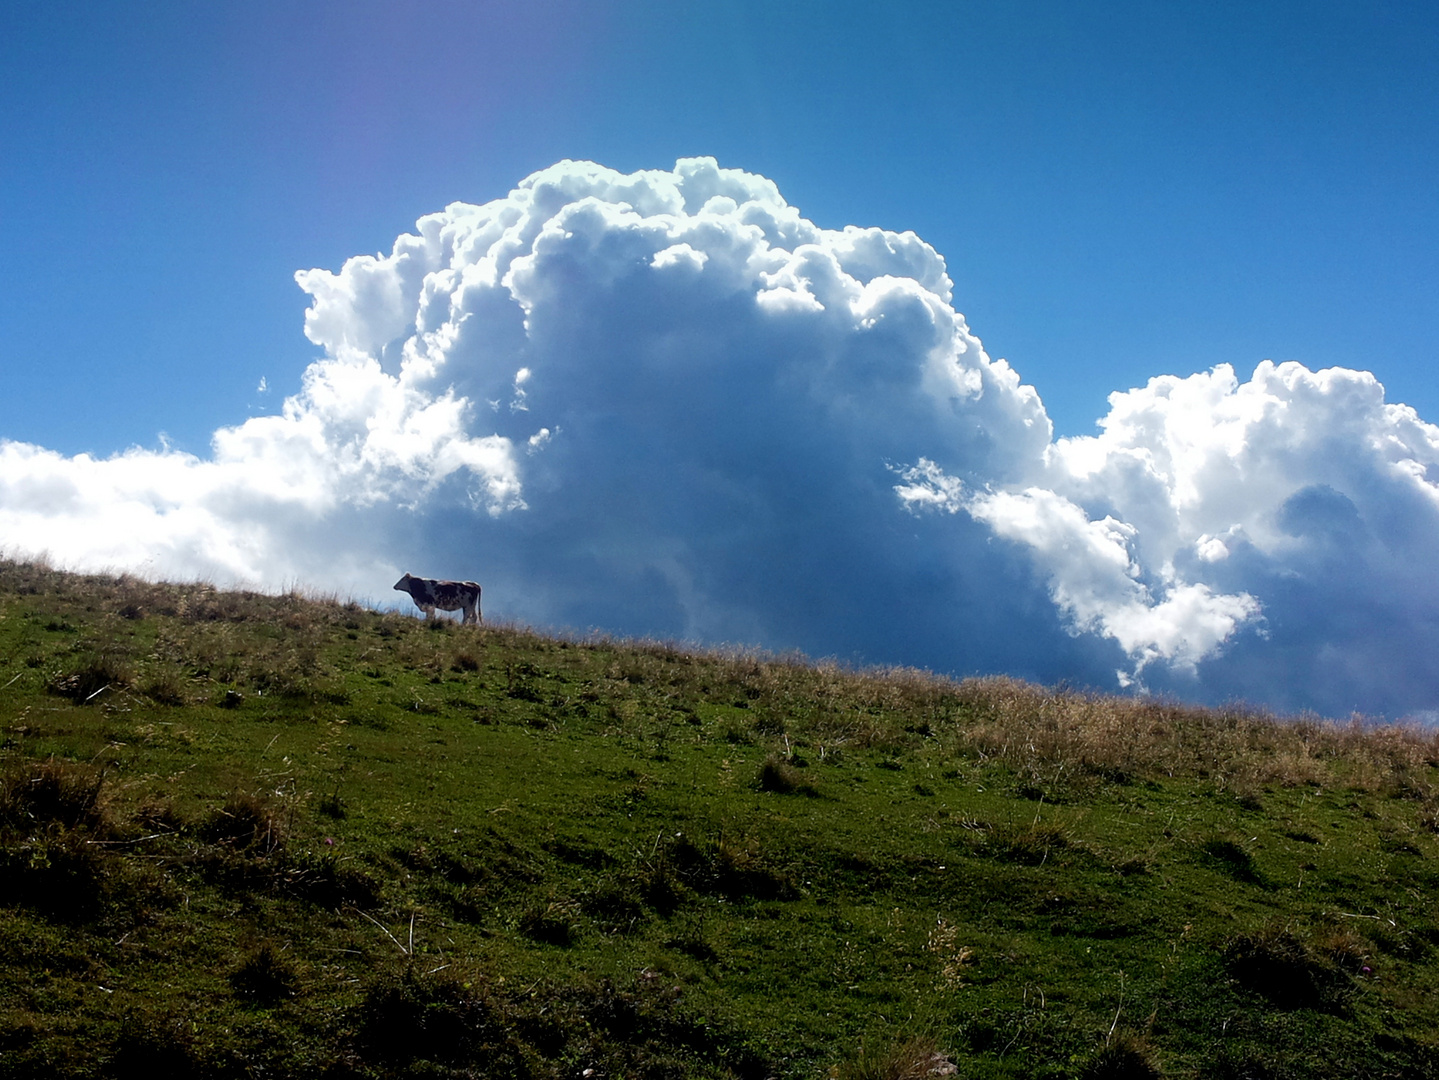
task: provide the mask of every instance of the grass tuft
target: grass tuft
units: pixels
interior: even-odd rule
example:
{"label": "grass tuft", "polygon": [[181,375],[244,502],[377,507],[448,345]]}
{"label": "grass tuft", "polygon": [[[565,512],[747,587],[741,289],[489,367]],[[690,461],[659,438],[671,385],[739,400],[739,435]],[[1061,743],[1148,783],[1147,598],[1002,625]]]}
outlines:
{"label": "grass tuft", "polygon": [[958,1070],[954,1062],[938,1050],[933,1038],[918,1036],[876,1050],[863,1045],[855,1056],[842,1062],[829,1071],[833,1080],[919,1080],[955,1076]]}
{"label": "grass tuft", "polygon": [[426,1075],[422,1065],[465,1066],[469,1074],[499,1080],[526,1080],[535,1074],[532,1065],[533,1052],[513,1035],[502,1006],[469,982],[443,974],[423,975],[408,967],[398,976],[383,977],[370,987],[356,1012],[358,1044],[368,1058],[379,1065],[407,1069],[411,1075]]}
{"label": "grass tuft", "polygon": [[69,829],[57,823],[31,833],[18,843],[6,843],[0,851],[0,904],[11,903],[23,905],[46,917],[64,922],[81,922],[95,918],[102,910],[110,888],[111,860],[91,839],[87,830]]}
{"label": "grass tuft", "polygon": [[142,681],[138,688],[143,695],[155,703],[170,706],[181,706],[187,703],[188,698],[184,681],[176,672],[167,670],[150,676]]}
{"label": "grass tuft", "polygon": [[373,874],[331,852],[318,855],[303,855],[289,859],[280,870],[287,891],[321,907],[333,910],[349,907],[363,910],[378,906],[382,897],[382,884]]}
{"label": "grass tuft", "polygon": [[0,774],[0,825],[27,835],[56,823],[68,829],[84,828],[97,833],[108,828],[108,816],[102,798],[104,783],[104,772],[89,766],[67,763],[53,758],[45,762],[14,766]]}
{"label": "grass tuft", "polygon": [[316,808],[320,814],[334,821],[344,820],[348,815],[346,807],[338,792],[338,788],[324,795],[317,801]]}
{"label": "grass tuft", "polygon": [[1086,1063],[1079,1075],[1080,1080],[1161,1080],[1163,1074],[1154,1061],[1152,1047],[1143,1038],[1127,1033],[1121,1032],[1112,1036],[1095,1056]]}
{"label": "grass tuft", "polygon": [[818,795],[816,788],[805,779],[800,770],[788,761],[776,755],[771,755],[763,763],[756,778],[756,786],[760,791],[776,794],[797,794],[813,797]]}
{"label": "grass tuft", "polygon": [[1251,884],[1261,885],[1266,884],[1250,853],[1240,843],[1229,838],[1220,836],[1207,839],[1200,845],[1200,853],[1208,864],[1238,881]]}
{"label": "grass tuft", "polygon": [[128,687],[133,679],[133,670],[126,660],[114,653],[100,653],[87,658],[78,666],[54,675],[47,686],[51,692],[79,704],[90,704],[108,693],[112,695]]}
{"label": "grass tuft", "polygon": [[1332,937],[1326,943],[1329,947],[1316,949],[1303,937],[1288,927],[1271,925],[1254,932],[1236,936],[1226,943],[1223,953],[1228,970],[1244,988],[1263,997],[1281,1009],[1339,1009],[1353,990],[1352,979],[1335,960],[1352,963],[1351,954],[1345,946],[1335,951]]}
{"label": "grass tuft", "polygon": [[518,924],[520,932],[527,938],[535,942],[565,948],[575,943],[577,930],[573,917],[573,905],[561,902],[533,904],[521,913]]}
{"label": "grass tuft", "polygon": [[222,844],[238,852],[268,855],[284,846],[285,832],[279,813],[271,803],[261,796],[242,792],[234,792],[222,807],[213,812],[201,827],[201,835],[211,843]]}
{"label": "grass tuft", "polygon": [[248,954],[229,977],[231,987],[239,997],[257,1004],[269,1006],[294,996],[300,982],[295,965],[284,952],[267,942]]}
{"label": "grass tuft", "polygon": [[183,1016],[165,1015],[161,1013],[135,1010],[123,1017],[103,1075],[116,1080],[153,1080],[156,1076],[184,1080],[203,1075],[197,1056],[191,1025]]}

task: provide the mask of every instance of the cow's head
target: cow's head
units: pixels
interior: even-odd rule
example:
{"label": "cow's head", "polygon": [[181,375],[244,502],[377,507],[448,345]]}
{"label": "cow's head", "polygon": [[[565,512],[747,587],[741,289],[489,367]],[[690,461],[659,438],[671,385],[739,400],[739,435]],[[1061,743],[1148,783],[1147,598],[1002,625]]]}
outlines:
{"label": "cow's head", "polygon": [[410,584],[412,580],[412,575],[408,572],[393,586],[394,590],[401,591],[410,592]]}

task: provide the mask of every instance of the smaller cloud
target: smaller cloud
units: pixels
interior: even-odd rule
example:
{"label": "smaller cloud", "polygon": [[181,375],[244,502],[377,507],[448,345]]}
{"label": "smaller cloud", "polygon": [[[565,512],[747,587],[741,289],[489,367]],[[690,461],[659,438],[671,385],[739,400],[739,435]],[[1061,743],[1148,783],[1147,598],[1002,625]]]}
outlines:
{"label": "smaller cloud", "polygon": [[653,269],[661,270],[683,266],[697,272],[703,269],[709,257],[705,252],[698,251],[687,243],[680,243],[665,248],[654,255],[649,265]]}
{"label": "smaller cloud", "polygon": [[527,367],[522,367],[515,374],[513,384],[513,396],[510,403],[510,412],[528,412],[526,384],[532,376],[531,370]]}
{"label": "smaller cloud", "polygon": [[1116,641],[1134,663],[1131,669],[1117,673],[1122,686],[1134,683],[1148,664],[1158,660],[1192,673],[1244,624],[1259,614],[1260,603],[1247,593],[1219,595],[1207,586],[1168,579],[1152,587],[1143,580],[1144,572],[1136,551],[1138,529],[1110,515],[1094,520],[1079,506],[1053,491],[1031,486],[1021,491],[987,490],[968,494],[962,483],[925,458],[915,466],[899,471],[903,482],[894,488],[903,505],[912,511],[937,510],[952,514],[961,510],[990,527],[997,536],[1023,544],[1048,576],[1052,599],[1076,631],[1097,633]]}
{"label": "smaller cloud", "polygon": [[1195,553],[1200,560],[1207,563],[1219,562],[1230,555],[1229,549],[1222,539],[1205,534],[1201,536],[1195,543]]}
{"label": "smaller cloud", "polygon": [[[1436,678],[1428,657],[1439,642],[1439,589],[1427,569],[1439,564],[1439,431],[1406,406],[1389,404],[1372,373],[1337,368],[1320,371],[1264,361],[1244,383],[1227,363],[1190,377],[1158,376],[1143,387],[1113,394],[1099,435],[1056,440],[1039,454],[1017,453],[1010,458],[1011,481],[992,474],[973,490],[926,459],[901,472],[895,494],[909,510],[963,511],[1024,550],[1047,578],[1052,599],[1075,630],[1097,633],[1120,644],[1133,665],[1119,675],[1126,684],[1171,673],[1194,679],[1202,662],[1210,691],[1338,711],[1356,708],[1401,710],[1432,698]],[[1228,647],[1245,627],[1257,631],[1242,650]]]}

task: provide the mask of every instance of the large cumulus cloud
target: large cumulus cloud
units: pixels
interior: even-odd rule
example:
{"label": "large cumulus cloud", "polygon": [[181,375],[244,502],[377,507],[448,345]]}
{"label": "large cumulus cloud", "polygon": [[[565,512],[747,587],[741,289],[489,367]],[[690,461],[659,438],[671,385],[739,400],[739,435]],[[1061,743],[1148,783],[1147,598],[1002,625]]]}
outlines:
{"label": "large cumulus cloud", "polygon": [[281,414],[217,432],[209,459],[135,450],[102,461],[0,442],[0,545],[48,552],[59,562],[380,594],[401,569],[484,580],[492,609],[544,623],[762,644],[867,660],[1161,689],[1201,698],[1243,696],[1287,707],[1398,712],[1432,707],[1439,698],[1436,561],[1439,531],[1439,430],[1384,397],[1370,374],[1263,363],[1246,383],[1228,366],[1115,394],[1097,437],[1054,440],[1041,400],[1005,361],[991,358],[957,311],[942,257],[912,233],[814,227],[764,178],[693,158],[669,170],[623,175],[589,163],[561,162],[487,205],[451,204],[381,255],[296,275],[313,300],[304,331],[323,352]]}

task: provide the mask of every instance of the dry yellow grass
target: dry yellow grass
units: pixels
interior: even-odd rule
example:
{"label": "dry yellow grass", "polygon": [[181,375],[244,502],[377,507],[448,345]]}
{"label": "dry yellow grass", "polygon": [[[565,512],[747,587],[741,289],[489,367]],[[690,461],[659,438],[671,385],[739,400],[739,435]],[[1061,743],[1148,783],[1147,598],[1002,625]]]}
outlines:
{"label": "dry yellow grass", "polygon": [[[1429,800],[1434,794],[1423,773],[1439,761],[1439,732],[1414,725],[1282,716],[1244,705],[1206,708],[1169,701],[1049,688],[1002,676],[957,680],[910,668],[851,669],[835,663],[735,647],[706,648],[685,643],[593,637],[557,639],[523,627],[494,622],[483,628],[461,628],[442,621],[420,638],[406,633],[414,620],[391,613],[383,621],[393,628],[406,666],[438,677],[484,648],[489,635],[539,648],[585,647],[612,653],[605,676],[614,683],[643,684],[658,702],[700,691],[714,700],[730,699],[752,710],[755,730],[764,735],[790,735],[817,743],[821,750],[895,747],[933,738],[961,757],[1004,762],[1022,776],[1051,788],[1088,779],[1204,778],[1241,796],[1270,785],[1339,785]],[[159,698],[183,699],[186,690],[171,673],[177,665],[199,666],[222,681],[250,676],[279,693],[312,691],[327,680],[318,652],[326,632],[355,623],[360,605],[295,589],[281,594],[219,590],[208,584],[155,583],[130,575],[72,575],[56,573],[41,560],[0,560],[0,577],[10,593],[62,593],[119,620],[165,615],[179,619],[178,628],[160,635],[154,655],[140,659]],[[257,617],[286,629],[285,644],[269,653],[239,644],[234,627]],[[768,715],[789,716],[784,725]]]}

